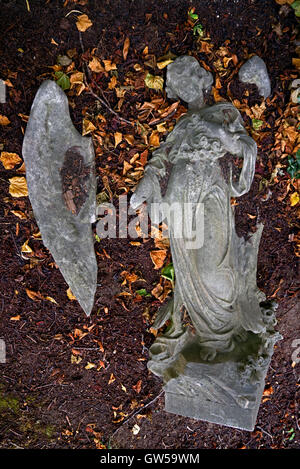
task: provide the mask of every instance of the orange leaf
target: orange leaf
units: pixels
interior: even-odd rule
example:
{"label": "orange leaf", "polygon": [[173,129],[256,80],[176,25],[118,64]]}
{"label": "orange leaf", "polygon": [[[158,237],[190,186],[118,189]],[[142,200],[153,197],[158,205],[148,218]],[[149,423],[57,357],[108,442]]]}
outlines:
{"label": "orange leaf", "polygon": [[2,163],[5,169],[12,169],[18,164],[22,161],[20,157],[15,153],[3,152],[1,152],[0,160]]}
{"label": "orange leaf", "polygon": [[88,28],[92,26],[93,23],[90,20],[86,14],[84,14],[79,16],[78,16],[76,24],[78,30],[82,32],[85,32]]}
{"label": "orange leaf", "polygon": [[270,386],[264,390],[263,395],[263,396],[267,396],[272,395],[274,391],[272,387],[273,386]]}
{"label": "orange leaf", "polygon": [[88,65],[91,70],[96,73],[104,72],[105,70],[101,64],[98,58],[94,57],[93,58],[89,63]]}
{"label": "orange leaf", "polygon": [[0,125],[1,125],[5,126],[10,124],[10,123],[9,119],[5,116],[4,115],[0,115]]}
{"label": "orange leaf", "polygon": [[115,380],[115,376],[114,378],[113,372],[110,376],[110,380],[109,378],[108,384],[110,384],[114,382]]}
{"label": "orange leaf", "polygon": [[160,144],[159,136],[159,132],[156,130],[154,131],[153,131],[150,137],[149,142],[151,146],[153,146],[158,147]]}
{"label": "orange leaf", "polygon": [[166,250],[155,250],[157,251],[152,251],[150,252],[150,256],[152,261],[155,266],[155,269],[160,269],[163,265],[164,261],[166,257]]}
{"label": "orange leaf", "polygon": [[123,138],[122,133],[118,132],[115,132],[114,136],[115,142],[115,147],[117,147],[117,145],[121,142]]}
{"label": "orange leaf", "polygon": [[39,293],[41,292],[37,292],[27,289],[26,288],[26,292],[29,298],[35,301],[38,300],[38,301],[44,299],[44,297]]}
{"label": "orange leaf", "polygon": [[68,288],[67,291],[67,295],[70,300],[76,300],[76,298],[73,294],[70,288]]}
{"label": "orange leaf", "polygon": [[116,64],[111,62],[111,60],[103,60],[104,65],[107,72],[112,70],[116,70],[117,68]]}
{"label": "orange leaf", "polygon": [[137,384],[131,387],[138,393],[140,393],[142,384],[142,380],[140,380],[136,383]]}

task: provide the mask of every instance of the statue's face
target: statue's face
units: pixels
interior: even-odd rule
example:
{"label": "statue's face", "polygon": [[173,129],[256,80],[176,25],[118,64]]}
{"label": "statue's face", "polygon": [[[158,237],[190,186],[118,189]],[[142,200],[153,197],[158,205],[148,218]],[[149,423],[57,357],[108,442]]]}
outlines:
{"label": "statue's face", "polygon": [[203,97],[203,88],[208,86],[212,83],[212,78],[210,74],[200,66],[196,59],[185,56],[178,59],[173,63],[169,65],[167,75],[167,85],[166,90],[168,97],[172,98],[177,97],[188,103],[198,100]]}
{"label": "statue's face", "polygon": [[186,73],[182,73],[176,80],[173,80],[169,91],[169,87],[166,89],[168,97],[172,97],[173,92],[180,98],[184,101],[188,103],[192,102],[198,99],[203,96],[202,81],[197,77]]}

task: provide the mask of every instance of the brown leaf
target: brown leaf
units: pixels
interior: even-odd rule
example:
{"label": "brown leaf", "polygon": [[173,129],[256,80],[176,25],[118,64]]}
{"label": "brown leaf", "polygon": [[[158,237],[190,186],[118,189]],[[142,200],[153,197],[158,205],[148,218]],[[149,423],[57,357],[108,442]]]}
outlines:
{"label": "brown leaf", "polygon": [[131,387],[139,394],[141,390],[142,382],[142,380],[140,380],[136,383],[137,384]]}
{"label": "brown leaf", "polygon": [[124,40],[123,51],[123,57],[124,61],[126,60],[128,53],[128,52],[130,45],[130,41],[129,37],[126,37],[125,42]]}
{"label": "brown leaf", "polygon": [[20,157],[15,153],[3,152],[1,152],[0,160],[2,163],[5,169],[12,169],[18,164],[22,161]]}
{"label": "brown leaf", "polygon": [[82,32],[84,32],[89,28],[91,27],[93,23],[90,20],[86,14],[84,14],[79,16],[78,16],[76,24],[78,30]]}

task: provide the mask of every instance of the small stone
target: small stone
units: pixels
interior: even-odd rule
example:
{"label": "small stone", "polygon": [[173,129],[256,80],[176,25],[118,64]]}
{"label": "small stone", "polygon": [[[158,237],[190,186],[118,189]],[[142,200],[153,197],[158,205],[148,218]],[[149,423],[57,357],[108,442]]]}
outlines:
{"label": "small stone", "polygon": [[59,55],[57,59],[57,63],[62,66],[65,67],[69,66],[72,62],[72,59],[65,55]]}
{"label": "small stone", "polygon": [[265,63],[261,58],[257,56],[252,56],[240,69],[238,74],[240,82],[255,84],[259,91],[260,95],[266,98],[271,95],[271,85],[270,80],[267,69]]}

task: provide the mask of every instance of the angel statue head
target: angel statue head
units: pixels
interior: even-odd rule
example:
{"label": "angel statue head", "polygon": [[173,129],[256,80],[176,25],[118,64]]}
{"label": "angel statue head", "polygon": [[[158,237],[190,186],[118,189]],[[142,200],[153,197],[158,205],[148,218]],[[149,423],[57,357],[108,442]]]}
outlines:
{"label": "angel statue head", "polygon": [[199,65],[198,61],[194,57],[188,56],[183,56],[178,58],[172,63],[168,65],[167,72],[166,91],[169,98],[173,99],[177,99],[179,98],[193,106],[200,107],[203,105],[204,99],[203,94],[204,90],[208,90],[211,86],[213,82],[213,78],[212,74]]}

